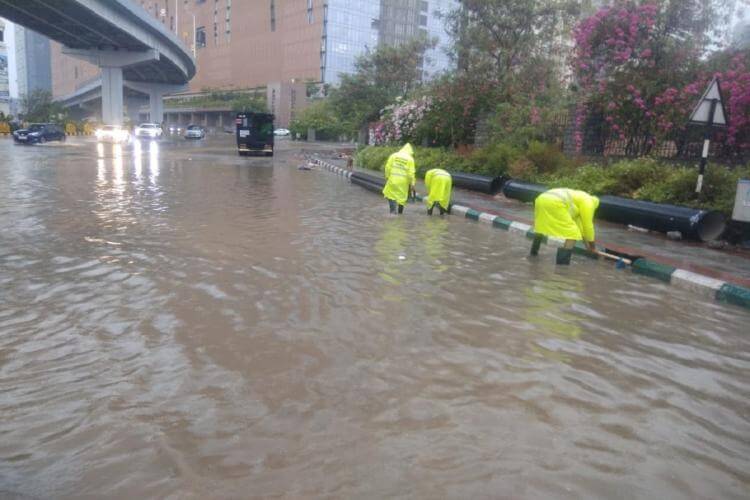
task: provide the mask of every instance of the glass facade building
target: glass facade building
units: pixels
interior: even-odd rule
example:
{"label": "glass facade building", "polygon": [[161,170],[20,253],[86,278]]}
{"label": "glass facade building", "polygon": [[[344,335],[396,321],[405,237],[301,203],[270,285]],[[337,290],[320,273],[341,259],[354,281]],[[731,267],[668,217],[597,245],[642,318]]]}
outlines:
{"label": "glass facade building", "polygon": [[458,7],[458,0],[328,0],[325,13],[321,49],[321,74],[324,84],[338,84],[340,74],[353,72],[356,58],[380,44],[399,44],[422,34],[438,40],[437,46],[426,54],[423,69],[425,78],[429,78],[449,68],[451,63],[445,51],[449,47],[450,39],[445,29],[442,15]]}
{"label": "glass facade building", "polygon": [[339,82],[339,74],[352,72],[356,58],[367,51],[375,48],[378,43],[378,34],[377,23],[380,12],[380,6],[378,1],[368,0],[328,0],[324,13],[323,34],[321,44],[321,73],[324,83],[335,84]]}

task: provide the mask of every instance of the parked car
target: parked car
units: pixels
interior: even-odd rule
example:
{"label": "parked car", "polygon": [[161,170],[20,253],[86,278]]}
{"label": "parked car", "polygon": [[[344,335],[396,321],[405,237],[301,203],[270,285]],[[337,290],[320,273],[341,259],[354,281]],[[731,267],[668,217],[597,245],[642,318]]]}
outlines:
{"label": "parked car", "polygon": [[129,131],[121,126],[113,125],[105,125],[95,130],[95,135],[98,141],[104,142],[123,143],[128,143],[131,137]]}
{"label": "parked car", "polygon": [[183,129],[181,126],[176,125],[171,125],[168,130],[170,134],[182,134],[180,133],[184,130]]}
{"label": "parked car", "polygon": [[185,139],[201,139],[205,138],[206,133],[204,128],[200,126],[196,125],[189,125],[186,130],[185,135]]}
{"label": "parked car", "polygon": [[63,128],[55,124],[45,123],[38,123],[34,124],[30,124],[27,128],[17,129],[13,134],[14,141],[20,143],[44,143],[51,140],[65,141],[66,137]]}
{"label": "parked car", "polygon": [[134,133],[135,137],[152,138],[161,138],[163,133],[162,129],[160,125],[156,123],[143,123],[134,128]]}
{"label": "parked car", "polygon": [[274,135],[279,136],[288,136],[290,135],[290,131],[287,129],[283,128],[279,128],[274,130]]}

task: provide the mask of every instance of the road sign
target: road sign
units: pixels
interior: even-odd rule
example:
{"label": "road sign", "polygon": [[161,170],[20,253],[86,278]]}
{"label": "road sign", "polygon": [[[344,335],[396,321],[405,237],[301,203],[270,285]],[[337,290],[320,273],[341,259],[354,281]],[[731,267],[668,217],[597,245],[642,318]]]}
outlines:
{"label": "road sign", "polygon": [[714,78],[703,95],[690,116],[689,124],[701,125],[705,127],[704,141],[702,155],[699,170],[699,174],[696,186],[696,194],[702,191],[703,180],[705,172],[710,145],[711,132],[714,127],[725,127],[727,124],[727,114],[724,107],[720,84],[718,78]]}
{"label": "road sign", "polygon": [[727,126],[727,115],[724,106],[719,80],[714,78],[703,95],[690,116],[689,123],[712,126]]}

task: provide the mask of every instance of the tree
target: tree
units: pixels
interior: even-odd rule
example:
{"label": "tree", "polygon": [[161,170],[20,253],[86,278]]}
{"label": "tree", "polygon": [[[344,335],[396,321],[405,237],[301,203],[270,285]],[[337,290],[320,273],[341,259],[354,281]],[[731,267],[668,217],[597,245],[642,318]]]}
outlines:
{"label": "tree", "polygon": [[657,117],[658,109],[666,97],[699,78],[704,56],[721,34],[721,9],[727,0],[654,0],[643,4],[621,0],[581,21],[574,30],[575,50],[572,65],[579,92],[575,137],[577,149],[582,149],[584,137],[582,129],[589,117],[601,118],[603,122],[603,135],[627,141],[626,152],[635,156],[647,154],[656,142],[657,138],[667,136],[676,128],[674,122],[667,123]]}
{"label": "tree", "polygon": [[422,84],[422,64],[427,50],[435,46],[437,41],[419,37],[400,45],[394,46],[380,46],[373,51],[362,56],[355,62],[355,72],[351,74],[342,74],[339,86],[330,90],[331,105],[336,113],[352,132],[371,122],[377,120],[382,109],[394,102],[397,97],[407,96]]}
{"label": "tree", "polygon": [[29,122],[64,122],[67,112],[61,104],[53,101],[51,92],[43,89],[36,89],[23,96],[22,100],[23,118]]}
{"label": "tree", "polygon": [[482,80],[491,82],[497,90],[497,95],[505,100],[512,100],[518,92],[524,93],[535,86],[538,80],[550,72],[558,72],[563,66],[566,31],[579,11],[578,2],[567,0],[463,0],[462,7],[447,15],[447,28],[454,41],[452,52],[460,72],[469,73]]}
{"label": "tree", "polygon": [[529,120],[538,113],[528,106],[552,91],[559,95],[565,62],[566,34],[580,8],[579,3],[571,0],[464,0],[461,7],[446,15],[446,27],[453,40],[452,54],[458,70],[436,81],[433,86],[434,100],[430,119],[434,141],[444,145],[454,145],[473,142],[478,123],[496,115],[505,115],[508,110],[522,106],[530,109]]}
{"label": "tree", "polygon": [[322,140],[335,140],[347,131],[341,123],[332,108],[330,101],[326,100],[320,100],[313,103],[299,114],[291,123],[290,128],[293,135],[306,138],[309,129],[314,129],[316,132],[316,138]]}
{"label": "tree", "polygon": [[268,109],[265,97],[262,97],[254,95],[240,95],[238,96],[232,96],[233,98],[229,102],[233,112],[250,112],[267,113]]}

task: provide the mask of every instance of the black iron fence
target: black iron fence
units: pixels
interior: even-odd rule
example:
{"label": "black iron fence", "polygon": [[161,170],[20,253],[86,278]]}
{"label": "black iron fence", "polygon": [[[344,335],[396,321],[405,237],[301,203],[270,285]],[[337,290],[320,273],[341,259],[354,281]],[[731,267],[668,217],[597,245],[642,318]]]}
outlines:
{"label": "black iron fence", "polygon": [[[700,127],[690,127],[686,130],[677,132],[665,138],[658,138],[646,133],[636,133],[623,137],[612,133],[603,117],[594,115],[588,116],[580,130],[575,129],[575,111],[554,118],[543,135],[546,141],[559,144],[566,154],[592,157],[633,158],[646,156],[678,162],[693,162],[699,159],[703,150],[704,130]],[[731,165],[742,165],[750,163],[750,148],[729,144],[721,138],[724,132],[718,130],[713,132],[709,155],[712,160]],[[747,138],[740,138],[740,143]]]}

